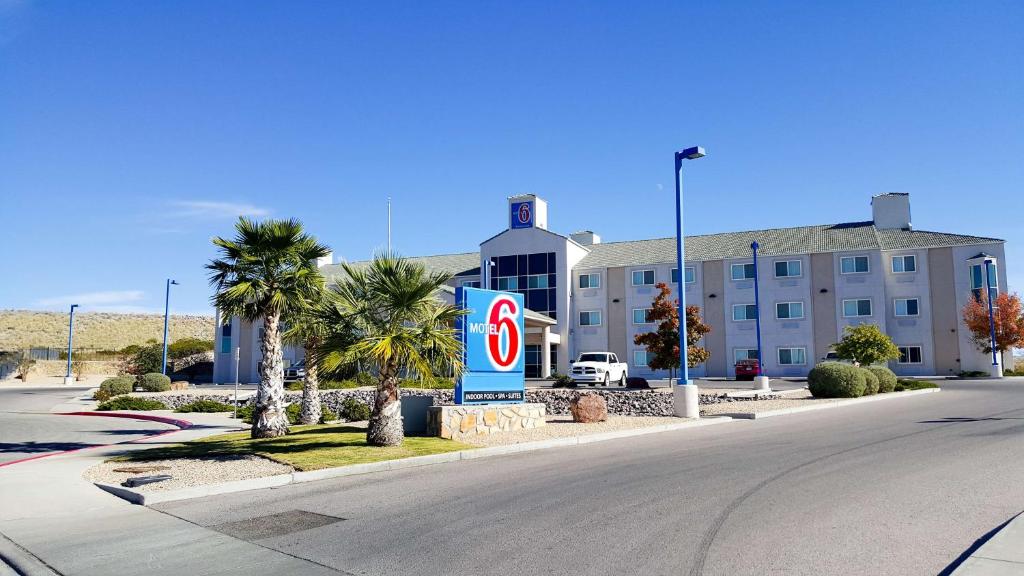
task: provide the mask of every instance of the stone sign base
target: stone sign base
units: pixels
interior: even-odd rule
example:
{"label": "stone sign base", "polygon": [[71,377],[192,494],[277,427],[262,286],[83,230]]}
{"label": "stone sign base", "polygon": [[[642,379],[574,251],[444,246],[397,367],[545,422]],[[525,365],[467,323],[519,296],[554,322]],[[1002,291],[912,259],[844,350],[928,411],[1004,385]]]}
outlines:
{"label": "stone sign base", "polygon": [[427,435],[457,440],[470,437],[538,427],[545,425],[545,403],[524,403],[520,404],[457,405],[432,406],[428,408],[427,421]]}

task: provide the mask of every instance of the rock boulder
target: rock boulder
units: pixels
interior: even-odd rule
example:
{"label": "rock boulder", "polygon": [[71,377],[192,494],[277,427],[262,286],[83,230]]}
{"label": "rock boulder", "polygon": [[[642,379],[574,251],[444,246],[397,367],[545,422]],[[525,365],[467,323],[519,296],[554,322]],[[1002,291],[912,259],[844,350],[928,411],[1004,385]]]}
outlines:
{"label": "rock boulder", "polygon": [[583,423],[600,422],[607,420],[608,416],[607,403],[603,396],[595,394],[583,394],[572,400],[569,407],[571,413],[575,422]]}

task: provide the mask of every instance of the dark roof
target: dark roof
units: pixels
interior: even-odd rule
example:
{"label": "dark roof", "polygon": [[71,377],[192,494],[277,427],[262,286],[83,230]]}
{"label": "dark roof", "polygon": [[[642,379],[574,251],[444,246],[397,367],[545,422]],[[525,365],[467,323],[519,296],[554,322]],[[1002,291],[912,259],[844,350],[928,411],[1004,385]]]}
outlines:
{"label": "dark roof", "polygon": [[[894,229],[877,230],[872,221],[724,233],[686,237],[686,261],[706,261],[748,257],[751,253],[750,244],[756,240],[760,245],[759,254],[768,256],[875,249],[893,250],[981,244],[1004,241],[997,239],[937,232]],[[576,268],[603,268],[674,262],[676,257],[675,237],[657,239],[606,243],[589,246],[590,252]]]}
{"label": "dark roof", "polygon": [[[759,254],[767,256],[878,249],[895,250],[972,245],[1005,242],[1000,239],[938,232],[896,229],[877,229],[871,221],[722,233],[686,237],[686,261],[706,261],[750,257],[750,243],[756,240],[760,245]],[[599,268],[671,263],[676,259],[675,237],[602,243],[583,247],[589,251],[576,268]],[[458,276],[479,275],[479,252],[414,257],[409,259],[421,263],[430,271],[445,271]],[[329,265],[320,269],[327,278],[344,273],[340,265]],[[366,265],[368,261],[350,263],[356,266]]]}

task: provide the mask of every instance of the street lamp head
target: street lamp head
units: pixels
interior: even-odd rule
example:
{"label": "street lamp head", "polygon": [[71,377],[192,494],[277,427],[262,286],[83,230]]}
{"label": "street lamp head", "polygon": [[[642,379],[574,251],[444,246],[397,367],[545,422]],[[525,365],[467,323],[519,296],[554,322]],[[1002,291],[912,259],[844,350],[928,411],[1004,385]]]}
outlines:
{"label": "street lamp head", "polygon": [[179,285],[179,283],[175,280],[170,280],[170,284],[173,285]]}
{"label": "street lamp head", "polygon": [[706,155],[705,150],[701,147],[697,146],[688,148],[676,153],[677,159],[687,159],[691,160],[700,158]]}
{"label": "street lamp head", "polygon": [[752,250],[756,250],[759,249],[759,244],[757,241],[753,241],[750,246]]}
{"label": "street lamp head", "polygon": [[80,306],[77,304],[72,304],[71,307],[72,310]]}

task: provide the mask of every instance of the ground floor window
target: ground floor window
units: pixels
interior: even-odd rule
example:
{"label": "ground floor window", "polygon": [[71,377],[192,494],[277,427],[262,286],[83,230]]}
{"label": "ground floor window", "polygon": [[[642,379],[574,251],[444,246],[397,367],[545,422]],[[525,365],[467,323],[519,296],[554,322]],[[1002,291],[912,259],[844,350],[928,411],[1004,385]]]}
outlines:
{"label": "ground floor window", "polygon": [[222,325],[221,330],[221,353],[225,354],[231,352],[232,348],[231,336],[232,336],[231,324],[230,323]]}
{"label": "ground floor window", "polygon": [[806,349],[801,347],[795,347],[791,348],[778,348],[778,363],[783,366],[792,365],[806,365]]}
{"label": "ground floor window", "polygon": [[734,365],[740,362],[741,360],[754,359],[756,360],[758,357],[757,348],[735,348],[734,351]]}
{"label": "ground floor window", "polygon": [[601,325],[601,311],[581,311],[579,314],[579,326],[597,326]]}
{"label": "ground floor window", "polygon": [[[537,344],[527,344],[525,347],[525,378],[540,378],[542,369],[542,352],[541,345]],[[557,369],[557,344],[550,345],[551,367],[551,372],[554,373]]]}
{"label": "ground floor window", "polygon": [[922,363],[922,347],[918,346],[899,346],[900,357],[898,361],[899,364],[918,364]]}

